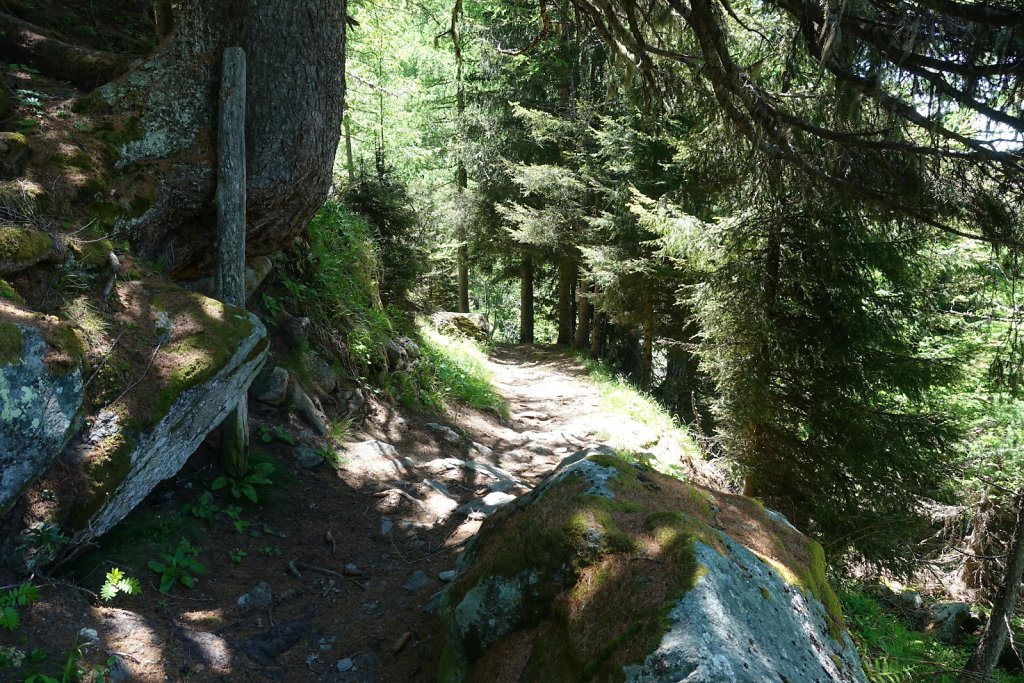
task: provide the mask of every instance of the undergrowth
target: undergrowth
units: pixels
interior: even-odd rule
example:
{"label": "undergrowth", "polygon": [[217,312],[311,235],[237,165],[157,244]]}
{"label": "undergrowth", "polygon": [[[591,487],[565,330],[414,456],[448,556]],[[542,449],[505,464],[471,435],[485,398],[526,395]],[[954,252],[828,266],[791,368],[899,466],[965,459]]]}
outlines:
{"label": "undergrowth", "polygon": [[603,411],[608,414],[628,416],[647,428],[648,432],[633,432],[625,430],[596,434],[599,439],[628,459],[640,461],[666,474],[680,476],[680,468],[677,464],[663,462],[652,458],[647,450],[657,442],[672,441],[685,456],[700,459],[702,455],[691,434],[685,426],[654,398],[638,389],[625,379],[612,371],[605,364],[580,356],[589,374],[590,381],[598,390]]}
{"label": "undergrowth", "polygon": [[[847,626],[856,645],[866,674],[870,683],[894,683],[898,681],[921,680],[954,683],[961,668],[969,658],[978,637],[966,639],[962,645],[954,646],[938,642],[931,635],[911,630],[896,615],[882,607],[876,600],[855,589],[840,592],[840,598]],[[996,670],[994,680],[1003,683],[1023,683],[1024,677]]]}
{"label": "undergrowth", "polygon": [[423,356],[428,363],[421,376],[425,386],[424,403],[436,409],[441,408],[451,400],[455,400],[477,409],[490,411],[507,418],[509,413],[507,403],[494,388],[492,374],[486,364],[488,349],[482,345],[467,338],[448,336],[437,331],[428,323],[420,321],[417,326],[417,335]]}

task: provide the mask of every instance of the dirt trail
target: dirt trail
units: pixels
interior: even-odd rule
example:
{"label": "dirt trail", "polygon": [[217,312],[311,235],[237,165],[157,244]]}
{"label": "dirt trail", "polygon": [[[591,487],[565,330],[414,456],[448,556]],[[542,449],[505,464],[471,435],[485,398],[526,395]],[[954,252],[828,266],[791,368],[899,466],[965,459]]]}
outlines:
{"label": "dirt trail", "polygon": [[[25,649],[82,643],[81,628],[95,629],[100,642],[85,649],[85,662],[97,665],[111,656],[138,681],[337,681],[380,682],[433,681],[444,638],[430,604],[467,541],[475,534],[486,515],[531,489],[568,454],[631,430],[656,446],[660,436],[625,416],[608,414],[581,363],[550,347],[497,347],[490,362],[498,388],[509,402],[511,420],[468,408],[453,410],[448,419],[402,412],[383,402],[370,401],[367,422],[340,453],[341,465],[300,466],[299,447],[315,440],[295,422],[284,424],[297,443],[272,442],[263,446],[285,469],[254,506],[218,494],[210,521],[189,512],[217,472],[216,455],[206,447],[190,459],[184,471],[159,487],[99,549],[78,563],[76,581],[95,592],[109,566],[120,566],[143,581],[144,594],[104,603],[61,582],[43,586],[44,600],[25,611]],[[159,581],[145,566],[181,536],[202,549],[197,558],[209,569],[194,589],[155,590]],[[252,410],[253,429],[282,426],[280,413],[257,406]],[[269,594],[249,605],[237,605],[238,598],[262,582],[269,586]],[[239,530],[225,512],[233,504],[236,516],[248,525]]]}

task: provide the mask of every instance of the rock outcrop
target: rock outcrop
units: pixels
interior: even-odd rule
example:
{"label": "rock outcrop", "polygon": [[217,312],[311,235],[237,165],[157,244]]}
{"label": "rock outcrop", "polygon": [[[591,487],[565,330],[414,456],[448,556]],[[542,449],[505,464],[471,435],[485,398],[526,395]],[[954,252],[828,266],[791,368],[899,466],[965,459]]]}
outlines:
{"label": "rock outcrop", "polygon": [[439,312],[430,316],[430,320],[438,331],[447,334],[459,335],[480,341],[489,341],[491,332],[489,322],[483,314],[458,313],[454,312]]}
{"label": "rock outcrop", "polygon": [[459,560],[457,578],[442,592],[439,610],[449,640],[439,671],[439,681],[534,681],[573,680],[657,682],[865,681],[857,655],[843,622],[837,601],[824,577],[824,556],[821,547],[749,498],[706,490],[624,461],[605,447],[572,455],[531,493],[493,514]]}
{"label": "rock outcrop", "polygon": [[8,320],[0,320],[0,513],[5,512],[15,498],[60,452],[79,426],[83,407],[82,344],[70,326],[39,318],[12,306],[0,310]]}
{"label": "rock outcrop", "polygon": [[166,285],[148,286],[133,281],[119,287],[119,294],[127,304],[113,323],[125,330],[91,369],[83,366],[91,350],[82,347],[83,336],[74,325],[36,314],[12,302],[0,301],[0,458],[0,511],[6,510],[23,490],[30,502],[21,522],[23,526],[45,521],[59,526],[78,544],[104,533],[121,520],[161,481],[176,474],[206,436],[233,410],[262,366],[268,345],[266,328],[254,315],[198,294]]}

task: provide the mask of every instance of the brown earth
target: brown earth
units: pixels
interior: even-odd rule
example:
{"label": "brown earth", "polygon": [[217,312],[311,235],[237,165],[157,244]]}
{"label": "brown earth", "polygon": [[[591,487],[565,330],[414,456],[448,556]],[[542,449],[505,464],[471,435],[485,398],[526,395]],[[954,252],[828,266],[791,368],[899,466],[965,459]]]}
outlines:
{"label": "brown earth", "polygon": [[[295,462],[298,445],[315,442],[299,423],[280,423],[276,410],[251,402],[253,442],[278,468],[272,485],[258,487],[259,504],[234,499],[222,487],[211,500],[219,509],[206,521],[189,511],[218,474],[214,447],[205,443],[179,475],[161,485],[127,520],[101,540],[100,546],[61,566],[53,578],[37,576],[43,599],[21,610],[24,622],[17,632],[0,634],[0,645],[46,650],[46,661],[17,670],[0,669],[0,680],[24,680],[27,671],[57,672],[71,648],[86,641],[79,630],[95,628],[100,642],[82,647],[81,667],[90,669],[114,660],[136,681],[432,681],[443,642],[439,621],[423,608],[443,585],[437,574],[454,568],[456,557],[480,525],[479,516],[451,509],[506,486],[513,496],[527,492],[566,455],[594,442],[595,433],[643,427],[602,410],[599,396],[579,362],[552,348],[499,346],[490,362],[499,389],[509,402],[512,420],[457,406],[444,417],[403,412],[379,400],[370,400],[365,421],[337,451],[342,463],[303,469]],[[199,550],[197,558],[208,571],[192,590],[179,584],[161,593],[158,575],[146,566],[184,538]],[[96,597],[105,572],[115,565],[142,582],[142,594],[104,601]],[[263,580],[272,587],[272,603],[258,608],[238,606],[236,600]],[[374,439],[392,444],[403,461],[360,451],[358,444]],[[502,482],[449,459],[465,460],[502,469],[512,481]],[[459,433],[450,441],[424,424],[442,422]],[[267,430],[281,426],[295,445],[268,436]],[[241,534],[224,512],[236,505]],[[424,572],[422,587],[403,587],[418,572]],[[450,493],[449,499],[423,482],[427,478]],[[338,661],[351,659],[351,669],[339,672]],[[385,517],[392,526],[382,534]]]}

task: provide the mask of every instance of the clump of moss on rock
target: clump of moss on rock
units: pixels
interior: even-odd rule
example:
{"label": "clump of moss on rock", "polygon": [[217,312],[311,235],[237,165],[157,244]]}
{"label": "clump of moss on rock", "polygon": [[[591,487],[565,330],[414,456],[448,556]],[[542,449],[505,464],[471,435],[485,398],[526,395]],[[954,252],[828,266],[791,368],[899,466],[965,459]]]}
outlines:
{"label": "clump of moss on rock", "polygon": [[21,330],[16,324],[4,321],[0,321],[0,365],[13,365],[21,362],[22,346],[23,343]]}
{"label": "clump of moss on rock", "polygon": [[54,245],[52,238],[47,233],[35,230],[21,228],[9,225],[0,225],[0,273],[14,272],[31,266],[43,260],[52,252]]}

